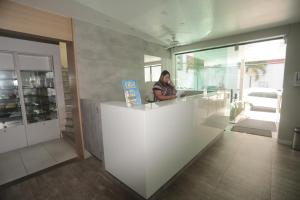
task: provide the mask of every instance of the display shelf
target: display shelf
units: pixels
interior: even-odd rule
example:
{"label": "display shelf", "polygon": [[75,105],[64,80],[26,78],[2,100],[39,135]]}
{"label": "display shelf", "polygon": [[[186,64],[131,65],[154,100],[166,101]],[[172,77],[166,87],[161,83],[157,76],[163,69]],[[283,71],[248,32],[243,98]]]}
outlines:
{"label": "display shelf", "polygon": [[28,123],[32,123],[46,121],[50,120],[57,119],[57,112],[55,111],[46,111],[48,112],[34,113],[27,113],[27,119]]}
{"label": "display shelf", "polygon": [[53,72],[47,71],[21,71],[22,84],[22,88],[24,100],[27,119],[27,123],[33,123],[57,118],[57,114],[56,107],[57,107],[56,100],[56,94],[54,86]]}
{"label": "display shelf", "polygon": [[18,84],[15,71],[13,70],[1,70],[0,73],[0,86],[1,84],[0,91],[0,129],[1,129],[14,126],[23,123],[21,111],[20,100],[18,92]]}
{"label": "display shelf", "polygon": [[18,79],[16,78],[0,78],[0,81],[5,81],[9,80],[14,81]]}
{"label": "display shelf", "polygon": [[19,98],[18,97],[16,98],[4,98],[6,99],[2,98],[4,99],[0,99],[0,101],[13,101],[11,100],[18,101],[19,103]]}
{"label": "display shelf", "polygon": [[18,120],[21,120],[22,119],[22,115],[18,115],[20,116],[6,117],[1,117],[0,122],[1,124],[2,122],[2,124],[10,121],[10,122]]}
{"label": "display shelf", "polygon": [[0,86],[0,90],[17,90],[18,88],[17,87],[5,88],[1,88]]}
{"label": "display shelf", "polygon": [[34,87],[25,85],[24,87],[24,84],[22,88],[25,89],[54,89],[54,87]]}
{"label": "display shelf", "polygon": [[57,96],[52,95],[48,96],[44,95],[23,95],[25,99],[26,98],[54,98]]}
{"label": "display shelf", "polygon": [[46,111],[38,113],[33,112],[29,112],[28,111],[27,116],[38,116],[43,115],[56,114],[56,111]]}
{"label": "display shelf", "polygon": [[43,103],[29,102],[31,103],[25,103],[26,106],[56,106],[56,103],[55,102]]}

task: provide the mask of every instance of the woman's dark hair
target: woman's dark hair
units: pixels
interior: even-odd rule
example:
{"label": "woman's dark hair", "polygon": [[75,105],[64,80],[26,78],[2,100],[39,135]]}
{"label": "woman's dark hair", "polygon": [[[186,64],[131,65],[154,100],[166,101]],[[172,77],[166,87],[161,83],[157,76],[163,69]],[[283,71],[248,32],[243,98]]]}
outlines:
{"label": "woman's dark hair", "polygon": [[163,82],[163,80],[164,76],[169,75],[170,77],[170,73],[166,70],[164,70],[163,72],[162,70],[159,80],[162,84]]}

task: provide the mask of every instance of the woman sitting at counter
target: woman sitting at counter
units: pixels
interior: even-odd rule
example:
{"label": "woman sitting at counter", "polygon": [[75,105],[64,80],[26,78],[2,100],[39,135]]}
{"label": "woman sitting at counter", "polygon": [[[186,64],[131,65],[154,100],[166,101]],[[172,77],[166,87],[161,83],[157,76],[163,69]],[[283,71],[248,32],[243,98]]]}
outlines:
{"label": "woman sitting at counter", "polygon": [[176,92],[177,92],[174,85],[171,81],[170,77],[170,73],[166,70],[165,70],[161,73],[159,81],[155,83],[152,89],[154,94],[154,100],[157,101],[161,101],[175,99],[176,97]]}

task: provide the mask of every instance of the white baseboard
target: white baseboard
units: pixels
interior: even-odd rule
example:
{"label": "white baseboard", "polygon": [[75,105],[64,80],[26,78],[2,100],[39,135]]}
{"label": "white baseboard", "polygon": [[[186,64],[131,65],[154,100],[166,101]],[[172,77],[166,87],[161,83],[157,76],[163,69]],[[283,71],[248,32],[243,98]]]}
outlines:
{"label": "white baseboard", "polygon": [[292,141],[288,140],[277,139],[277,141],[279,144],[288,145],[288,146],[292,145]]}

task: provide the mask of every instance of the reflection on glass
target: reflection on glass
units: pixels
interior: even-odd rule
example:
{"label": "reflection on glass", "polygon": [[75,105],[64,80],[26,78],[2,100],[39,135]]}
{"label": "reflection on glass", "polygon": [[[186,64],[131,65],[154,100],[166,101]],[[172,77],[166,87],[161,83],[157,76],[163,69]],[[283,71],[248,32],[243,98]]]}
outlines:
{"label": "reflection on glass", "polygon": [[23,93],[27,119],[28,123],[32,123],[42,121],[49,120],[57,118],[56,95],[54,87],[53,72],[47,71],[21,71],[22,84],[23,88]]}
{"label": "reflection on glass", "polygon": [[8,70],[6,71],[2,70],[4,71],[0,71],[0,129],[6,128],[22,124],[22,118],[21,109],[18,92],[18,84],[16,75],[14,71]]}
{"label": "reflection on glass", "polygon": [[226,47],[217,49],[201,51],[195,51],[195,52],[176,55],[176,85],[178,89],[189,90],[196,90],[200,91],[207,90],[208,92],[213,91],[220,89],[238,89],[239,85],[240,59],[239,52],[234,49],[234,47]]}

